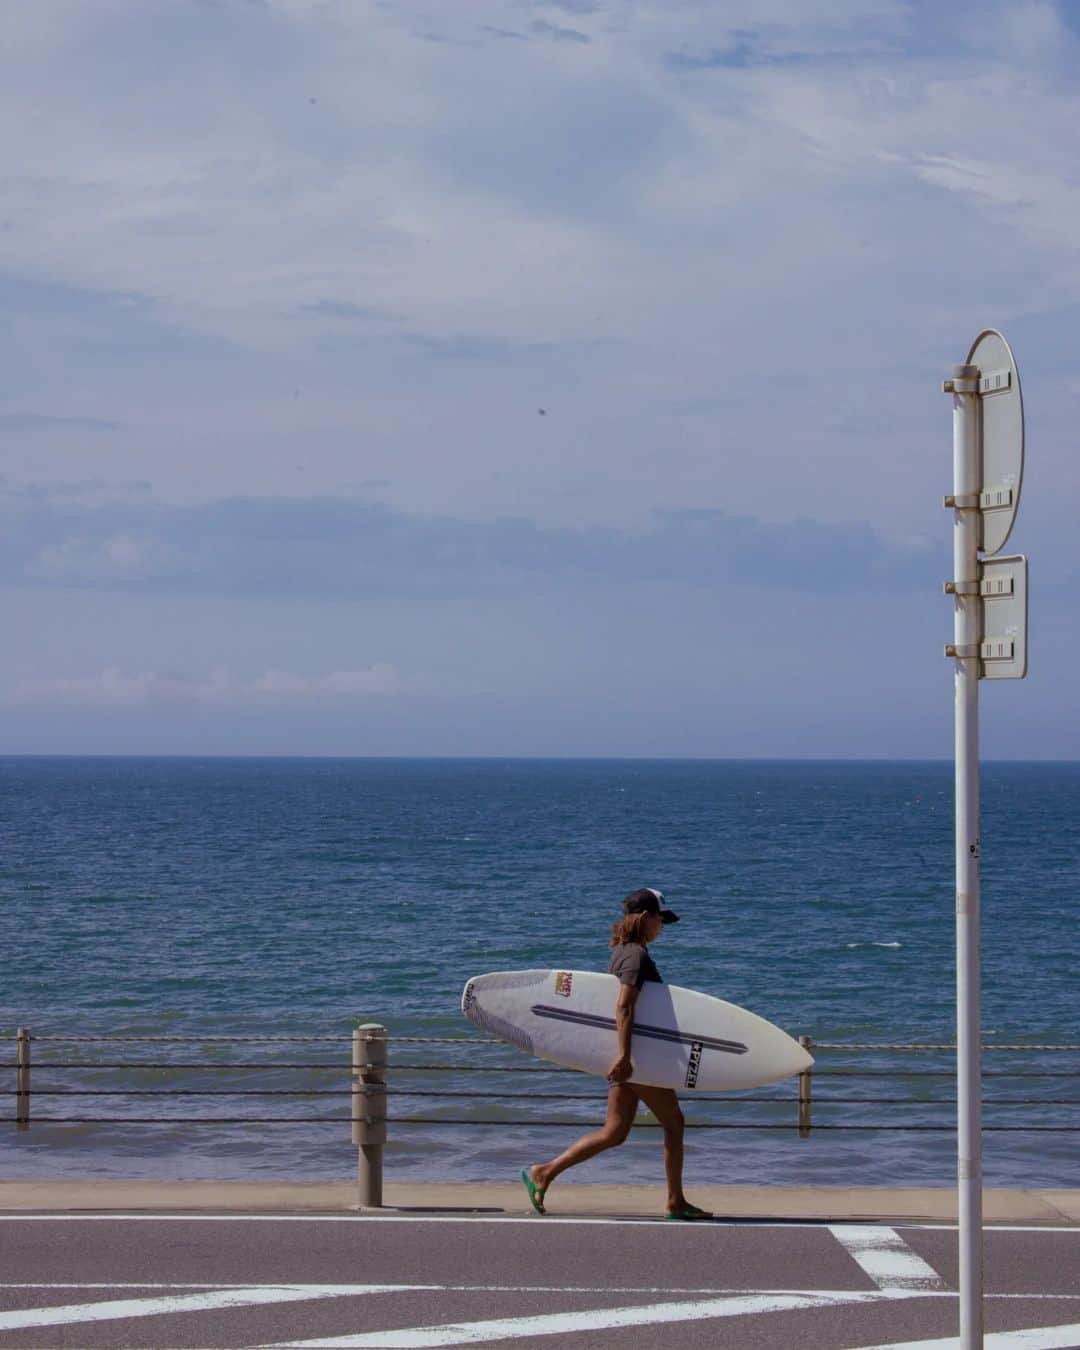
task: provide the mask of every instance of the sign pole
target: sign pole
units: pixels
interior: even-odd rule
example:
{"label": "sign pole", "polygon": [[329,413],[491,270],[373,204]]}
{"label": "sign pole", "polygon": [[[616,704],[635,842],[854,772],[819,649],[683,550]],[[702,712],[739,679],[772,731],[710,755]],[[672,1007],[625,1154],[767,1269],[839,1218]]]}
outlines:
{"label": "sign pole", "polygon": [[953,369],[954,494],[957,504],[954,523],[955,767],[956,986],[957,998],[958,1194],[960,1295],[960,1337],[962,1350],[980,1350],[983,1344],[983,1265],[981,1115],[979,775],[979,698],[981,623],[980,572],[978,557],[981,471],[979,368],[962,364]]}
{"label": "sign pole", "polygon": [[957,1155],[960,1297],[960,1343],[962,1350],[982,1350],[984,1341],[981,1089],[980,864],[979,791],[979,683],[981,679],[1021,679],[1027,673],[1028,565],[1024,555],[1004,556],[1000,553],[1011,532],[1019,500],[1024,460],[1024,415],[1019,376],[1011,349],[1001,333],[989,328],[976,336],[964,365],[956,366],[943,388],[953,395],[953,493],[944,503],[954,511],[953,578],[944,589],[954,597],[954,640],[944,651],[955,661],[955,885],[956,893]]}

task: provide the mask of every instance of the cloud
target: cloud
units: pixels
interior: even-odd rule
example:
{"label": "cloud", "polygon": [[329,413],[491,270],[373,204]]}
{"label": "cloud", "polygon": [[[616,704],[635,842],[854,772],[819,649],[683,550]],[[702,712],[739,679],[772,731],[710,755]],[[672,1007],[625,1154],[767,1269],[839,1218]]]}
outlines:
{"label": "cloud", "polygon": [[237,709],[246,706],[322,704],[330,701],[425,692],[431,688],[431,682],[421,677],[404,678],[394,665],[380,661],[367,668],[308,675],[273,668],[247,679],[235,679],[226,668],[213,669],[205,676],[176,675],[155,671],[128,673],[110,665],[94,675],[69,678],[49,678],[18,681],[1,700],[8,704],[122,708],[195,706]]}
{"label": "cloud", "polygon": [[[598,693],[587,718],[608,706],[611,657],[658,629],[698,673],[703,629],[715,640],[710,681],[740,660],[748,691],[737,718],[752,727],[794,693],[761,693],[761,667],[833,661],[829,677],[804,690],[809,721],[831,697],[846,716],[868,650],[898,653],[890,686],[903,698],[909,660],[938,661],[939,582],[948,576],[949,411],[939,381],[983,325],[1003,327],[1021,360],[1032,450],[1016,546],[1039,540],[1039,577],[1075,575],[1075,337],[1080,295],[1074,127],[1080,122],[1076,5],[1014,0],[724,0],[547,0],[291,0],[139,7],[124,0],[52,0],[7,8],[0,117],[20,131],[5,144],[0,291],[4,489],[0,499],[0,600],[18,613],[5,678],[116,669],[115,688],[212,698],[215,665],[285,685],[367,668],[373,655],[476,691],[500,660],[517,666],[500,687],[543,691],[558,652],[568,697],[579,698],[587,645]],[[386,505],[340,500],[339,484],[368,481]],[[651,706],[684,717],[681,685],[666,683]],[[140,482],[147,500],[119,503],[117,484]],[[533,21],[591,40],[542,40]],[[369,721],[387,721],[390,701],[371,695]]]}
{"label": "cloud", "polygon": [[[288,699],[307,698],[324,695],[343,696],[401,693],[406,686],[396,668],[391,664],[383,662],[366,669],[335,671],[322,675],[306,676],[275,669],[266,672],[251,682],[247,687],[252,694]],[[414,683],[410,687],[414,692],[418,686]]]}
{"label": "cloud", "polygon": [[[1055,359],[1046,316],[1080,297],[1075,158],[1080,44],[1063,8],[1041,0],[934,5],[897,0],[730,0],[644,0],[629,7],[570,0],[541,9],[523,0],[425,0],[168,6],[150,22],[143,6],[54,2],[45,16],[13,25],[14,56],[0,87],[0,117],[23,130],[6,148],[0,307],[19,314],[0,356],[20,403],[8,416],[124,418],[131,430],[111,438],[52,426],[50,472],[75,478],[74,456],[115,457],[92,471],[114,478],[150,477],[162,497],[328,493],[348,475],[394,479],[394,505],[421,515],[526,513],[546,521],[640,521],[650,506],[702,501],[741,516],[861,516],[865,468],[912,533],[930,493],[933,383],[977,327],[1042,319],[1019,354],[1028,364]],[[1058,409],[1048,435],[1066,496],[1078,470],[1066,453],[1072,409]],[[502,40],[536,20],[587,34],[592,43]],[[16,448],[30,477],[46,427]],[[415,40],[433,26],[455,38],[453,49]]]}
{"label": "cloud", "polygon": [[60,430],[87,431],[110,431],[123,429],[126,424],[120,421],[110,420],[91,417],[59,416],[28,412],[0,414],[0,428],[17,431]]}
{"label": "cloud", "polygon": [[802,519],[776,523],[702,508],[658,513],[644,529],[548,527],[520,517],[486,521],[410,515],[367,500],[240,498],[184,507],[137,502],[82,507],[44,500],[8,512],[0,548],[0,581],[12,585],[171,593],[335,598],[407,595],[478,595],[549,583],[564,585],[597,580],[630,586],[659,580],[710,589],[730,585],[819,593],[858,593],[926,586],[941,568],[944,545],[915,537],[893,543],[862,522],[833,525]]}
{"label": "cloud", "polygon": [[1080,240],[1077,233],[1077,222],[1080,218],[1080,182],[1071,180],[1049,165],[1032,171],[1021,165],[981,158],[964,158],[943,154],[910,155],[907,160],[914,172],[926,182],[970,197],[984,210],[1007,218],[1034,243],[1071,260],[1069,270],[1071,275],[1080,278]]}
{"label": "cloud", "polygon": [[[877,192],[871,159],[879,147],[896,152],[894,183],[920,181],[919,158],[946,150],[962,158],[985,158],[988,145],[1000,171],[1069,176],[1076,87],[1056,76],[1077,41],[1050,3],[1012,4],[958,6],[946,57],[921,45],[921,29],[945,22],[902,0],[847,0],[826,6],[747,0],[719,6],[656,0],[582,30],[535,18],[536,31],[563,41],[508,43],[500,38],[535,11],[514,3],[356,5],[333,3],[175,7],[151,24],[132,6],[53,6],[67,21],[40,25],[31,62],[12,65],[0,95],[0,112],[28,129],[7,151],[5,259],[24,276],[122,294],[187,325],[246,343],[310,341],[295,312],[332,327],[346,312],[399,314],[412,329],[444,335],[467,306],[492,336],[566,338],[600,308],[608,331],[651,331],[649,299],[697,274],[717,275],[716,238],[667,244],[670,221],[685,213],[678,196],[650,192],[658,174],[769,213],[827,193],[836,225],[871,208]],[[434,17],[466,47],[418,52],[411,34]],[[744,227],[736,234],[740,264],[768,267],[769,240]],[[589,42],[599,54],[584,76],[569,49]],[[555,13],[599,15],[597,5],[564,0]],[[856,192],[837,193],[836,165],[849,169]],[[736,131],[747,153],[714,154]],[[808,142],[820,148],[826,162],[805,162]],[[820,231],[815,248],[829,253],[829,231]],[[728,241],[728,222],[714,214],[713,225]]]}
{"label": "cloud", "polygon": [[84,498],[93,497],[114,499],[120,496],[149,494],[152,486],[148,480],[110,481],[98,478],[42,483],[28,483],[8,487],[6,478],[0,477],[0,496],[9,498],[13,501],[36,502],[60,501],[65,498]]}
{"label": "cloud", "polygon": [[374,308],[338,300],[324,299],[301,307],[302,311],[320,316],[339,319],[365,322],[391,319],[393,316]]}
{"label": "cloud", "polygon": [[129,675],[114,667],[106,667],[94,676],[19,681],[8,693],[4,702],[20,704],[51,704],[94,707],[111,706],[213,705],[228,701],[230,690],[226,671],[215,671],[203,679],[149,672]]}
{"label": "cloud", "polygon": [[587,35],[577,30],[556,25],[544,20],[536,20],[531,23],[530,27],[532,31],[542,37],[548,38],[556,42],[572,43],[587,45],[593,40]]}
{"label": "cloud", "polygon": [[597,13],[601,8],[600,0],[546,0],[549,6],[567,13],[581,16]]}

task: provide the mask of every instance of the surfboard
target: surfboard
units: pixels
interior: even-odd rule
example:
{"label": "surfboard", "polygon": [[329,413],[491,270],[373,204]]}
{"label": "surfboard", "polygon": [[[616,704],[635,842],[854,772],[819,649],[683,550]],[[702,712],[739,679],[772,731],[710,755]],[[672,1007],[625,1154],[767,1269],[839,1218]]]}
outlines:
{"label": "surfboard", "polygon": [[[631,1082],[680,1090],[736,1091],[777,1082],[811,1067],[813,1060],[807,1051],[783,1030],[748,1010],[703,993],[651,981],[642,987],[635,1007],[631,1049],[633,1068]],[[591,1074],[606,1076],[617,1055],[614,1011],[620,982],[612,975],[568,970],[526,970],[483,974],[467,981],[462,996],[462,1012],[474,1026],[536,1057]]]}

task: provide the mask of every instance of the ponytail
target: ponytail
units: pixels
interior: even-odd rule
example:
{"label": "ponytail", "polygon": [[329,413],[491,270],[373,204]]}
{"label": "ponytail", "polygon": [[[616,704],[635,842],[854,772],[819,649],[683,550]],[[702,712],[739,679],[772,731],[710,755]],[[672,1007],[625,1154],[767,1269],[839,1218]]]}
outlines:
{"label": "ponytail", "polygon": [[653,916],[646,912],[627,915],[613,925],[610,945],[614,947],[626,944],[635,944],[646,945],[647,940],[644,934],[648,919]]}

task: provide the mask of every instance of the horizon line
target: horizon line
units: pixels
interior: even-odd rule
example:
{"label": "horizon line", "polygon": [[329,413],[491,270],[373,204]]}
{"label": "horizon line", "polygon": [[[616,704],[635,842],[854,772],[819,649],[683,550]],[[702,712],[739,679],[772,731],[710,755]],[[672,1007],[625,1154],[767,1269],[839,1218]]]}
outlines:
{"label": "horizon line", "polygon": [[[380,762],[563,763],[774,764],[953,764],[953,757],[897,756],[754,756],[622,755],[571,755],[447,753],[441,754],[332,754],[306,753],[189,753],[167,752],[154,753],[49,751],[45,752],[0,752],[0,763],[12,760],[103,760],[152,761],[156,760],[246,762],[287,761],[320,762]],[[1078,765],[1080,759],[1051,757],[996,757],[981,759],[982,764]]]}

